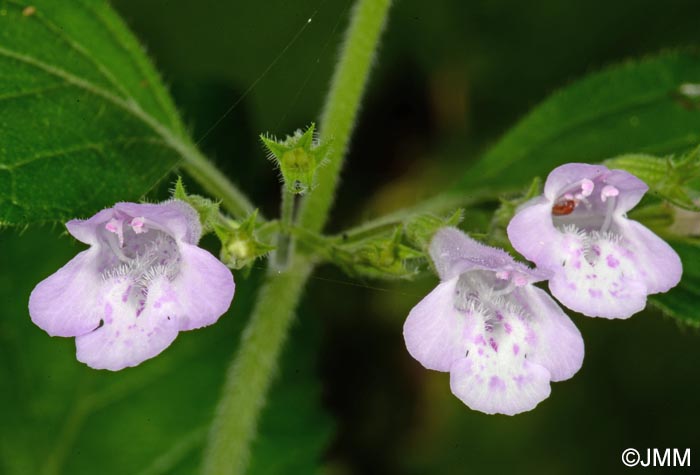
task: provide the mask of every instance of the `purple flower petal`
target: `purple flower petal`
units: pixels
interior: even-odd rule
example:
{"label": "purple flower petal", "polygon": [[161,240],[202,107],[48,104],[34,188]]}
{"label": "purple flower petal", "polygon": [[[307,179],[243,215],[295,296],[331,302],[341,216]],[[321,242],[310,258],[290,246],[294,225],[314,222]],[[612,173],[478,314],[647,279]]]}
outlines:
{"label": "purple flower petal", "polygon": [[134,366],[159,354],[172,343],[178,334],[180,303],[168,279],[160,276],[151,283],[143,307],[135,307],[124,297],[129,295],[132,282],[125,278],[116,278],[109,282],[110,291],[106,297],[102,313],[103,326],[94,331],[76,338],[77,359],[95,369],[106,369],[115,371]]}
{"label": "purple flower petal", "polygon": [[[550,372],[545,367],[532,362],[530,358],[540,340],[532,327],[534,316],[528,308],[517,305],[525,300],[522,295],[517,295],[514,300],[481,299],[468,309],[469,316],[479,322],[470,338],[468,354],[450,368],[451,378],[450,382],[453,393],[470,407],[490,414],[499,413],[511,415],[531,409],[549,395]],[[513,293],[521,294],[520,288]]]}
{"label": "purple flower petal", "polygon": [[566,306],[585,315],[608,318],[627,318],[645,307],[647,294],[666,291],[678,283],[682,269],[679,258],[669,246],[640,224],[627,219],[625,213],[638,203],[648,188],[641,180],[622,170],[609,170],[605,167],[585,164],[568,164],[553,170],[546,182],[544,195],[525,204],[508,224],[508,236],[515,249],[542,269],[551,273],[549,284],[552,294]]}
{"label": "purple flower petal", "polygon": [[540,197],[526,204],[510,221],[507,228],[508,237],[513,247],[521,254],[541,267],[550,269],[555,268],[560,262],[556,253],[552,252],[552,248],[558,248],[561,240],[561,233],[553,226],[551,215],[552,203]]}
{"label": "purple flower petal", "polygon": [[465,272],[476,269],[510,272],[519,275],[524,279],[531,283],[547,279],[547,275],[535,269],[531,269],[523,264],[515,262],[509,254],[502,250],[484,245],[470,238],[457,228],[446,227],[439,230],[434,236],[430,244],[429,251],[438,274],[443,281],[449,280]]}
{"label": "purple flower petal", "polygon": [[462,359],[455,363],[450,372],[450,385],[452,392],[470,408],[489,414],[499,414],[513,415],[534,409],[538,404],[550,395],[550,374],[546,369],[538,365],[531,364],[524,360],[513,359],[502,363],[498,366],[486,366],[482,369],[481,359]]}
{"label": "purple flower petal", "polygon": [[131,218],[144,217],[151,227],[159,228],[168,232],[173,237],[177,240],[190,244],[197,244],[201,235],[201,225],[196,211],[189,205],[181,201],[176,200],[155,204],[117,203],[114,208],[117,213],[125,215]]}
{"label": "purple flower petal", "polygon": [[85,220],[76,219],[68,221],[66,224],[66,228],[73,237],[86,244],[93,245],[98,243],[98,228],[102,227],[115,216],[112,208],[108,208],[100,211],[90,218]]}
{"label": "purple flower petal", "polygon": [[171,201],[160,204],[119,203],[113,208],[104,210],[87,220],[74,220],[67,223],[68,230],[78,239],[91,245],[90,249],[80,254],[59,271],[38,285],[30,298],[29,310],[33,321],[52,335],[76,336],[77,358],[94,368],[116,370],[135,365],[158,354],[174,340],[178,332],[213,324],[230,306],[235,287],[230,270],[209,253],[195,246],[202,231],[196,211],[184,202]]}
{"label": "purple flower petal", "polygon": [[551,171],[544,186],[544,194],[550,202],[553,202],[569,189],[586,180],[590,180],[599,185],[603,183],[614,186],[621,191],[620,198],[617,203],[620,211],[625,212],[633,208],[648,190],[648,186],[640,179],[622,170],[610,170],[606,167],[601,165],[593,165],[582,163],[570,163],[558,167]]}
{"label": "purple flower petal", "polygon": [[585,178],[595,180],[606,175],[609,170],[605,167],[601,165],[594,165],[582,163],[568,163],[560,166],[552,170],[548,176],[544,186],[544,194],[549,200],[553,200],[557,198],[561,192],[580,182]]}
{"label": "purple flower petal", "polygon": [[649,294],[666,292],[678,284],[682,276],[682,263],[677,253],[664,241],[640,223],[630,220],[620,221],[618,225],[621,233],[630,244],[630,248],[636,254],[637,262],[647,288]]}
{"label": "purple flower petal", "polygon": [[179,328],[182,331],[195,329],[210,325],[216,322],[221,315],[225,313],[231,304],[235,288],[232,274],[221,262],[209,253],[193,245],[182,244],[180,248],[182,259],[180,274],[173,283],[181,303],[182,317]]}
{"label": "purple flower petal", "polygon": [[404,325],[403,332],[406,345],[409,353],[426,368],[441,371],[449,371],[453,362],[465,355],[471,325],[464,313],[457,310],[453,303],[456,291],[457,277],[445,282],[441,283],[412,309]]}
{"label": "purple flower petal", "polygon": [[55,273],[37,285],[30,295],[29,304],[29,311],[32,321],[52,336],[70,337],[82,335],[91,331],[98,327],[101,317],[99,306],[101,299],[100,295],[103,283],[96,265],[96,256],[100,253],[95,248],[80,253]]}
{"label": "purple flower petal", "polygon": [[471,408],[488,413],[514,414],[531,409],[550,394],[550,380],[562,380],[571,377],[581,366],[584,352],[582,338],[575,326],[549,296],[531,285],[542,278],[542,274],[516,262],[506,253],[480,244],[454,228],[447,228],[438,232],[430,246],[432,255],[443,279],[442,283],[412,309],[404,326],[404,336],[409,353],[427,368],[451,373],[452,392]]}
{"label": "purple flower petal", "polygon": [[529,323],[532,328],[532,335],[538,339],[528,355],[528,360],[545,368],[549,371],[552,381],[562,381],[571,378],[582,366],[584,355],[584,343],[580,332],[570,319],[547,293],[536,287],[529,286],[522,289],[523,296],[530,313],[533,317]]}

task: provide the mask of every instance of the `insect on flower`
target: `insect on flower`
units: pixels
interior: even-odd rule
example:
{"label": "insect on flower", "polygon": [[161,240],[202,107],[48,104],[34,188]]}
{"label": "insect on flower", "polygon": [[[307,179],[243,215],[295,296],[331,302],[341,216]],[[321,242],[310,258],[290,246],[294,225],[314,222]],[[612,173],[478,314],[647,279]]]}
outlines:
{"label": "insect on flower", "polygon": [[546,182],[543,195],[528,202],[519,210],[508,225],[508,236],[515,249],[542,269],[553,273],[548,283],[552,294],[568,308],[587,315],[609,318],[627,318],[645,307],[647,295],[667,291],[679,282],[683,270],[679,257],[669,245],[641,224],[626,217],[626,213],[636,205],[648,189],[646,184],[626,171],[609,169],[603,166],[573,163],[558,167],[550,173]]}

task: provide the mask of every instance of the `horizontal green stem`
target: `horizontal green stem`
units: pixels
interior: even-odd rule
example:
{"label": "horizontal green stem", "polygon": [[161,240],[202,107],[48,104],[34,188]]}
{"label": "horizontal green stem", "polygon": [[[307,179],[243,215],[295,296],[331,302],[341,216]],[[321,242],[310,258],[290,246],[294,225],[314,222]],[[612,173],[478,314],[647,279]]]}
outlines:
{"label": "horizontal green stem", "polygon": [[459,193],[447,193],[438,195],[413,206],[404,208],[364,223],[358,226],[342,232],[330,239],[341,240],[345,243],[360,241],[379,234],[392,232],[396,226],[415,216],[426,213],[440,214],[452,212],[459,208],[477,205],[497,200],[497,196],[490,192],[480,192],[467,194]]}

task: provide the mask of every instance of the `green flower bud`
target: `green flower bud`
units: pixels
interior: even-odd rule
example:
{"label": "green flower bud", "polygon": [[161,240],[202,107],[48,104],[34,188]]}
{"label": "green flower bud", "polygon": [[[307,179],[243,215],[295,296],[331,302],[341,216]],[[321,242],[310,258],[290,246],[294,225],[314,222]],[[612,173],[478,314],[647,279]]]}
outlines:
{"label": "green flower bud", "polygon": [[256,259],[265,255],[275,248],[258,240],[256,224],[257,214],[257,210],[240,223],[232,220],[227,219],[216,224],[214,230],[222,244],[220,256],[221,261],[230,268],[235,269],[240,269],[251,265]]}
{"label": "green flower bud", "polygon": [[300,129],[280,142],[271,136],[261,135],[260,139],[268,152],[268,158],[275,162],[280,170],[284,185],[289,192],[296,194],[305,194],[314,188],[317,169],[324,164],[328,150],[328,144],[321,144],[314,138],[315,126],[313,122],[303,133]]}
{"label": "green flower bud", "polygon": [[218,220],[220,215],[219,208],[219,202],[214,202],[207,198],[197,195],[188,195],[182,182],[181,177],[178,177],[172,194],[174,199],[186,202],[196,210],[199,216],[200,222],[202,226],[202,234],[206,234],[214,230],[214,225]]}
{"label": "green flower bud", "polygon": [[381,279],[403,279],[415,277],[420,270],[421,264],[425,262],[425,254],[403,243],[404,237],[402,230],[398,228],[391,237],[380,237],[346,245],[338,244],[330,250],[330,260],[338,265],[349,275]]}

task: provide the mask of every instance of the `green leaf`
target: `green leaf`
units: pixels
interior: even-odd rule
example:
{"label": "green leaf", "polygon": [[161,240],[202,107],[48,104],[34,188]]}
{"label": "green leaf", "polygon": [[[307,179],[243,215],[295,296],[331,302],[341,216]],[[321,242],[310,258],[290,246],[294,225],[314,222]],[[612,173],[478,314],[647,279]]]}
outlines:
{"label": "green leaf", "polygon": [[[0,232],[0,301],[4,302],[0,328],[0,473],[10,475],[95,475],[181,475],[197,473],[203,447],[220,392],[227,364],[235,350],[255,296],[260,276],[254,273],[249,279],[238,278],[233,309],[216,324],[204,329],[181,333],[172,345],[159,356],[136,367],[117,372],[92,370],[75,359],[75,345],[72,338],[52,338],[32,323],[27,312],[27,299],[34,285],[67,262],[79,249],[72,239],[58,239],[58,233],[32,228],[20,236],[7,230]],[[253,449],[251,474],[313,473],[332,431],[330,419],[320,406],[320,386],[315,373],[320,340],[320,320],[307,312],[299,312],[304,318],[292,329],[277,378],[262,416],[261,431]],[[287,472],[277,463],[287,463]]]}
{"label": "green leaf", "polygon": [[641,154],[630,154],[617,157],[605,161],[604,164],[610,168],[626,170],[641,179],[648,185],[652,193],[682,208],[693,211],[700,211],[699,207],[693,201],[693,190],[686,184],[700,176],[700,148],[697,148],[680,158],[670,157],[658,157]]}
{"label": "green leaf", "polygon": [[0,0],[0,161],[0,223],[15,224],[61,220],[76,216],[86,216],[119,200],[136,200],[144,194],[176,164],[183,152],[192,148],[176,109],[156,72],[136,40],[106,2],[99,0],[74,0],[69,2]]}
{"label": "green leaf", "polygon": [[460,187],[493,186],[512,188],[524,185],[535,176],[545,177],[554,167],[569,162],[599,162],[607,158],[628,153],[643,153],[657,155],[668,155],[685,151],[700,143],[700,108],[690,85],[700,83],[700,55],[688,52],[672,52],[643,60],[621,64],[590,76],[552,95],[523,119],[494,146],[486,154],[466,175],[460,183]]}
{"label": "green leaf", "polygon": [[683,264],[683,276],[679,285],[666,293],[650,296],[650,302],[668,315],[688,325],[700,328],[700,308],[698,304],[700,300],[700,262],[700,241],[694,240],[674,241],[669,242],[679,255]]}

